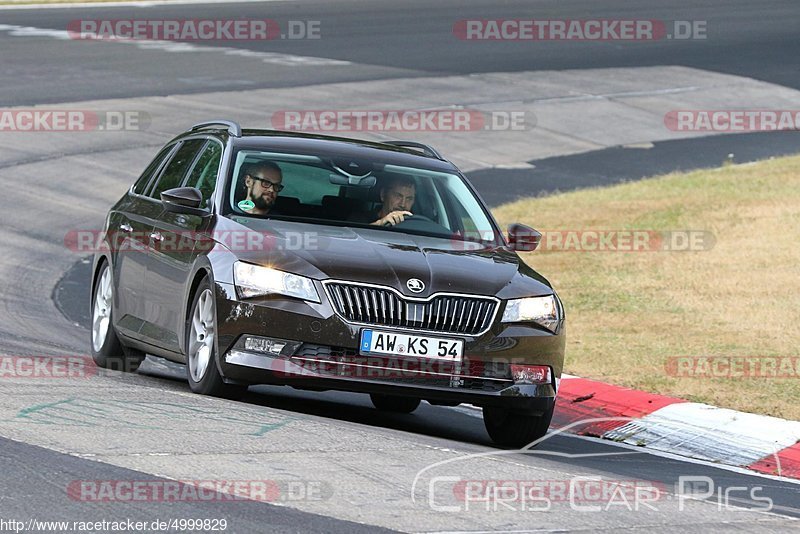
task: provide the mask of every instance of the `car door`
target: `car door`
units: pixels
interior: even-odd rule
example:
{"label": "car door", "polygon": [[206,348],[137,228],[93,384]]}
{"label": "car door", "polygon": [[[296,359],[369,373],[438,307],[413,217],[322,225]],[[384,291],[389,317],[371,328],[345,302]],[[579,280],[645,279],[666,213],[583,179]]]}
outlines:
{"label": "car door", "polygon": [[[144,292],[146,304],[146,319],[141,332],[154,344],[171,352],[180,352],[180,341],[184,290],[195,256],[194,245],[196,233],[208,218],[167,212],[160,203],[161,209],[150,232],[150,246],[144,284]],[[201,174],[204,169],[213,167],[213,183],[215,184],[222,148],[218,142],[202,138],[186,140],[166,168],[151,195],[155,199],[160,199],[161,192],[183,185],[189,178],[196,182],[195,169]]]}
{"label": "car door", "polygon": [[161,206],[146,195],[177,147],[177,144],[170,144],[162,149],[145,170],[128,192],[112,210],[108,222],[108,236],[110,241],[114,280],[117,286],[117,300],[115,304],[117,317],[116,326],[127,337],[138,337],[138,333],[144,321],[144,310],[143,291],[147,261],[149,237],[155,218],[160,214]]}

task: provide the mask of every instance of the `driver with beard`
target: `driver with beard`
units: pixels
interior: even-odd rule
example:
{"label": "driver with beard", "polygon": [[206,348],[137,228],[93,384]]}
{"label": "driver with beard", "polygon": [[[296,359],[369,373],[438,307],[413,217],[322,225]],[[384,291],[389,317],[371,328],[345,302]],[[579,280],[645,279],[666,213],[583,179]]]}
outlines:
{"label": "driver with beard", "polygon": [[250,165],[244,168],[243,174],[245,179],[244,183],[246,190],[246,200],[251,201],[254,205],[252,208],[243,210],[250,214],[259,215],[275,214],[274,205],[279,193],[283,188],[282,181],[282,172],[279,166],[272,162],[267,161]]}

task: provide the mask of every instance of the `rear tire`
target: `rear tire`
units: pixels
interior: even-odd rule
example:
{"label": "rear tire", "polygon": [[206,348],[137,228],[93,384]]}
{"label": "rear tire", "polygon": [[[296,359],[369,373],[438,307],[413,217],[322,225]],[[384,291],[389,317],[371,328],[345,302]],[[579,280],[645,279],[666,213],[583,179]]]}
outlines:
{"label": "rear tire", "polygon": [[553,415],[554,408],[541,415],[537,416],[515,413],[503,408],[489,407],[483,407],[483,418],[486,429],[490,437],[497,445],[504,446],[523,447],[546,435]]}
{"label": "rear tire", "polygon": [[420,403],[420,399],[407,397],[392,396],[377,394],[370,394],[370,397],[373,404],[378,410],[399,413],[411,413],[419,407]]}
{"label": "rear tire", "polygon": [[216,358],[216,335],[217,327],[215,298],[208,278],[203,278],[196,291],[191,305],[189,317],[186,327],[186,336],[187,358],[186,366],[188,383],[192,391],[199,394],[237,400],[244,396],[247,390],[247,385],[231,384],[225,383],[218,369]]}
{"label": "rear tire", "polygon": [[135,372],[145,357],[145,353],[124,347],[121,343],[113,325],[113,315],[114,285],[112,269],[107,262],[103,262],[92,290],[91,311],[92,320],[91,335],[91,354],[96,365],[102,368],[126,372]]}

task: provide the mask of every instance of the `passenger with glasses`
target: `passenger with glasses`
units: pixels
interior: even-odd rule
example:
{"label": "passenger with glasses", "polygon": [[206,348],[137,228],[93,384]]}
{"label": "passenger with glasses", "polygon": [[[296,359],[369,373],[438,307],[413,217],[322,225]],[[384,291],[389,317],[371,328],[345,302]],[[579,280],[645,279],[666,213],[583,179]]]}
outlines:
{"label": "passenger with glasses", "polygon": [[279,166],[272,162],[261,162],[245,166],[243,170],[244,182],[246,190],[246,199],[252,203],[252,207],[241,209],[247,213],[257,215],[266,215],[275,212],[274,207],[278,194],[284,187],[282,183],[282,172]]}

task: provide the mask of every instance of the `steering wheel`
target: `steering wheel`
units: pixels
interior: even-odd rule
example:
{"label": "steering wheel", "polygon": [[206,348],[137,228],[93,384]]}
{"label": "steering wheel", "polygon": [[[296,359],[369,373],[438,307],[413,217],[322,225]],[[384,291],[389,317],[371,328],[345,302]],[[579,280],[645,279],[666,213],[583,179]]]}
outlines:
{"label": "steering wheel", "polygon": [[447,234],[449,235],[449,231],[444,227],[430,218],[423,215],[413,214],[408,216],[401,222],[392,227],[402,231],[416,231],[430,233],[428,232]]}
{"label": "steering wheel", "polygon": [[436,224],[433,220],[426,216],[418,214],[411,214],[413,215],[406,216],[402,222],[397,224],[403,224],[407,222],[419,221],[422,222],[428,222]]}

